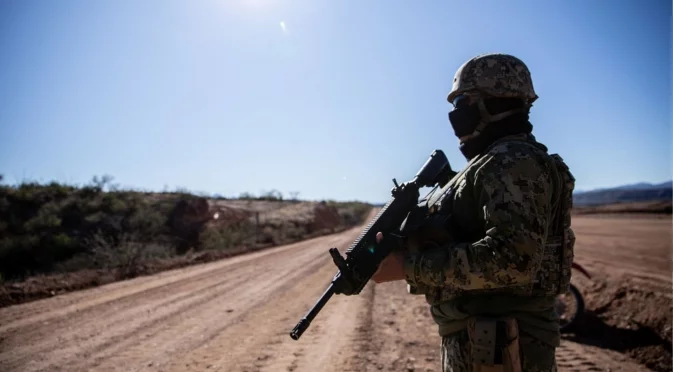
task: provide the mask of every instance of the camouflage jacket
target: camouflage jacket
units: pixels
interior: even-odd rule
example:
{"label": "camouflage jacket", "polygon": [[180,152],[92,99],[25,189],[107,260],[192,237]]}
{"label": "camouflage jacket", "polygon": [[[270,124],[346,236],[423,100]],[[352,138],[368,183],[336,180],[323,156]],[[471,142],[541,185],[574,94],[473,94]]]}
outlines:
{"label": "camouflage jacket", "polygon": [[[459,308],[472,313],[489,312],[496,304],[500,309],[520,307],[521,299],[511,301],[512,295],[534,296],[533,284],[542,282],[549,287],[556,285],[559,273],[551,274],[554,280],[541,280],[539,274],[545,273],[545,248],[556,218],[552,213],[559,207],[564,196],[560,191],[560,185],[563,181],[552,156],[547,153],[547,148],[530,136],[507,136],[497,141],[483,154],[475,158],[443,188],[437,190],[425,200],[431,206],[425,223],[432,226],[431,220],[447,234],[437,234],[429,239],[425,230],[411,237],[405,261],[405,275],[411,293],[424,294],[431,306],[481,295],[488,298],[479,305],[463,302]],[[551,309],[554,289],[546,288],[539,297],[546,297],[544,304],[536,303],[532,307]],[[497,295],[510,300],[510,305],[493,302]],[[568,273],[564,275],[568,276],[572,255],[564,258]],[[559,256],[554,256],[551,266],[558,268]],[[553,314],[547,314],[548,321],[553,320]],[[460,313],[457,318],[471,315]],[[572,236],[570,248],[575,243]],[[568,171],[569,180],[574,181]]]}
{"label": "camouflage jacket", "polygon": [[448,184],[447,188],[453,187],[453,193],[443,193],[437,209],[450,209],[450,218],[447,223],[453,241],[436,248],[408,254],[405,264],[406,281],[412,285],[419,283],[434,287],[452,288],[456,291],[497,288],[529,283],[538,266],[547,234],[552,205],[551,194],[553,186],[549,168],[551,164],[544,149],[517,142],[501,140],[484,155],[475,159]]}

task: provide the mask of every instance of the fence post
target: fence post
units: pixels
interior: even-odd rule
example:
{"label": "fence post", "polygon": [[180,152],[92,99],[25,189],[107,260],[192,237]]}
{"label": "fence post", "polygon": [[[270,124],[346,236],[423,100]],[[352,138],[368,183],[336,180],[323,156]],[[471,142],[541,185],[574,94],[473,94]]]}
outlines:
{"label": "fence post", "polygon": [[255,212],[255,222],[256,220],[255,229],[255,244],[259,244],[259,211]]}

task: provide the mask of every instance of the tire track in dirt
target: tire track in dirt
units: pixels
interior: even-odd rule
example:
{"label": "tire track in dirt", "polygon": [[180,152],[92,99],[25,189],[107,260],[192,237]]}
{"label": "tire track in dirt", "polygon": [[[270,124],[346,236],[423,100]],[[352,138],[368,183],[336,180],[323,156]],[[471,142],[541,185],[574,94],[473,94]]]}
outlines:
{"label": "tire track in dirt", "polygon": [[[4,371],[19,370],[107,370],[131,370],[164,366],[183,359],[187,354],[223,334],[236,338],[228,330],[246,322],[249,314],[260,308],[274,308],[274,298],[302,284],[306,287],[317,288],[308,278],[318,279],[314,274],[331,264],[331,273],[319,279],[326,283],[335,272],[326,250],[336,244],[344,248],[354,240],[361,228],[356,228],[343,233],[216,262],[109,285],[70,294],[79,301],[65,299],[69,294],[36,302],[0,309],[0,369]],[[283,323],[286,328],[291,323]]]}
{"label": "tire track in dirt", "polygon": [[[254,260],[264,257],[281,256],[295,245],[291,245],[270,250],[252,253],[248,255],[235,257],[227,260],[163,272],[158,274],[109,284],[103,290],[101,287],[70,293],[66,296],[55,297],[48,302],[33,303],[29,306],[13,306],[0,310],[0,332],[4,332],[53,319],[62,319],[75,312],[81,315],[86,312],[96,313],[102,309],[106,309],[118,304],[131,302],[140,299],[156,298],[164,296],[166,292],[175,292],[190,286],[194,283],[214,277],[219,276],[224,269],[239,264],[254,264]],[[102,290],[106,292],[102,296],[98,297]],[[49,305],[39,306],[44,303]]]}
{"label": "tire track in dirt", "polygon": [[[274,303],[253,309],[238,323],[232,326],[226,333],[218,334],[190,352],[186,360],[176,361],[166,367],[171,370],[192,367],[218,371],[323,371],[326,365],[340,365],[338,354],[347,352],[351,337],[358,314],[368,304],[367,287],[361,296],[334,296],[313,322],[301,339],[295,342],[288,336],[291,329],[323,292],[336,270],[328,255],[324,252],[325,263],[320,269],[302,277],[293,286],[283,293],[275,293]],[[352,235],[348,239],[349,244],[357,235]],[[258,325],[254,329],[250,329],[250,325]],[[226,349],[226,353],[218,352]]]}
{"label": "tire track in dirt", "polygon": [[[274,295],[286,291],[289,287],[294,285],[294,280],[311,272],[327,263],[327,259],[322,259],[283,277],[275,276],[269,276],[263,281],[255,281],[254,288],[250,285],[237,288],[233,291],[225,292],[213,297],[203,299],[203,303],[209,305],[197,312],[187,309],[193,316],[186,317],[182,316],[185,312],[177,310],[167,317],[159,324],[153,322],[145,328],[153,330],[140,340],[136,337],[118,342],[110,339],[94,356],[92,364],[87,363],[87,367],[91,366],[105,368],[115,364],[115,360],[133,360],[142,356],[143,344],[150,343],[152,347],[163,351],[166,355],[187,353],[221,334],[237,323],[245,323],[250,312],[261,306],[268,305],[263,299],[273,293]],[[224,313],[216,305],[226,297],[233,297],[239,299],[227,306],[239,309],[236,316],[224,318]],[[222,320],[227,318],[227,322],[217,325],[204,326],[203,322],[216,315],[220,315]],[[152,363],[158,367],[163,366],[162,358],[155,358]],[[138,334],[134,329],[129,334]]]}
{"label": "tire track in dirt", "polygon": [[[369,283],[359,296],[333,296],[299,341],[292,340],[288,333],[320,296],[336,271],[327,250],[335,245],[343,250],[360,234],[362,226],[342,233],[210,263],[189,267],[24,304],[0,309],[0,371],[11,371],[242,371],[252,372],[299,371],[441,371],[439,353],[440,339],[423,297],[408,295],[404,281],[380,284]],[[648,237],[622,239],[623,235],[634,235],[638,228],[627,221],[584,219],[573,220],[578,237],[577,256],[596,276],[591,288],[600,298],[587,297],[588,304],[605,306],[605,315],[628,316],[621,311],[633,290],[658,296],[649,299],[671,298],[669,262],[662,262],[661,256],[670,257],[667,245],[660,240],[670,235],[670,223],[639,221]],[[647,371],[624,353],[595,346],[606,344],[564,339],[557,351],[559,371]]]}
{"label": "tire track in dirt", "polygon": [[364,362],[360,371],[372,372],[377,371],[405,371],[436,372],[441,371],[440,358],[440,338],[437,332],[437,327],[430,316],[429,307],[423,296],[408,294],[406,283],[402,281],[395,282],[378,284],[375,286],[376,294],[372,311],[371,340],[368,344],[367,352],[362,355]]}
{"label": "tire track in dirt", "polygon": [[[106,323],[105,328],[113,325],[125,317],[142,313],[153,308],[167,306],[186,301],[204,292],[214,289],[224,290],[238,285],[241,281],[232,282],[227,279],[218,278],[215,283],[191,292],[180,291],[185,283],[181,283],[174,289],[175,293],[167,292],[160,290],[153,292],[143,291],[144,296],[140,294],[133,294],[104,303],[91,306],[76,312],[80,318],[78,326],[84,326],[96,321],[100,327],[102,321]],[[22,322],[27,324],[14,324],[10,323],[5,331],[10,334],[21,328],[21,337],[30,338],[40,337],[45,330],[38,327],[32,328],[37,325],[37,321],[31,322]],[[48,324],[52,327],[61,327],[70,320],[66,315],[57,318],[51,317],[41,323]],[[120,312],[119,308],[130,303],[136,303],[141,300],[143,305],[136,305],[131,310],[134,314]],[[207,280],[222,274],[219,271],[201,279]],[[237,267],[234,272],[244,271],[247,267]],[[157,303],[150,302],[154,300],[160,301]],[[217,287],[224,286],[224,288]]]}
{"label": "tire track in dirt", "polygon": [[583,345],[574,342],[563,340],[557,350],[556,354],[557,364],[559,372],[592,372],[615,371],[642,372],[647,372],[651,370],[635,363],[633,361],[619,353],[606,350],[600,348]]}
{"label": "tire track in dirt", "polygon": [[[363,350],[370,341],[371,312],[375,290],[374,284],[368,284],[358,296],[350,297],[334,297],[330,302],[321,312],[300,340],[286,342],[289,337],[287,332],[281,335],[273,354],[281,357],[269,358],[267,364],[257,365],[260,369],[249,369],[247,365],[243,370],[258,371],[290,371],[294,372],[307,371],[360,371],[361,362],[360,355]],[[300,319],[296,318],[293,323]],[[332,269],[331,274],[336,270]]]}
{"label": "tire track in dirt", "polygon": [[[255,265],[249,264],[227,273],[218,273],[223,277],[216,282],[230,282],[221,284],[209,285],[205,282],[198,283],[207,287],[189,291],[183,291],[180,295],[168,297],[166,301],[152,301],[158,296],[150,296],[144,305],[139,304],[134,296],[130,296],[128,301],[120,308],[111,308],[115,315],[107,318],[109,312],[103,312],[97,316],[94,314],[89,318],[79,320],[76,327],[70,327],[56,339],[44,344],[35,345],[25,348],[26,356],[35,355],[40,355],[60,349],[61,353],[68,351],[76,352],[76,350],[65,350],[60,346],[65,341],[78,341],[87,338],[87,348],[104,349],[113,345],[117,348],[129,343],[128,336],[140,332],[145,332],[145,338],[161,331],[168,319],[172,319],[184,312],[193,312],[195,308],[217,300],[223,296],[235,296],[249,292],[249,286],[239,284],[246,282],[246,278],[233,275],[246,270],[248,277]],[[69,323],[70,319],[62,319],[43,331],[40,336],[44,337],[45,333]],[[304,252],[301,257],[291,257],[299,264],[305,264],[313,258]],[[21,332],[19,339],[27,340],[34,332],[26,332],[28,338]],[[271,277],[265,284],[270,285],[276,278]],[[9,362],[21,362],[16,360],[10,358]],[[233,294],[227,291],[234,287]],[[124,327],[119,327],[120,323],[124,323]],[[161,322],[161,327],[156,327]],[[88,358],[93,357],[89,353]]]}

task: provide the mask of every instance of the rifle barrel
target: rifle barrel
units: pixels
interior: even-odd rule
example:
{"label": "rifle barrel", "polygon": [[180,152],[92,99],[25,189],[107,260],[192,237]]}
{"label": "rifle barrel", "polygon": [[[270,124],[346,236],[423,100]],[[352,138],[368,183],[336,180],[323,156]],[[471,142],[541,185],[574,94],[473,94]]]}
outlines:
{"label": "rifle barrel", "polygon": [[297,324],[290,334],[291,338],[297,341],[309,326],[311,322],[329,300],[334,293],[334,285],[332,282],[315,304],[309,311]]}

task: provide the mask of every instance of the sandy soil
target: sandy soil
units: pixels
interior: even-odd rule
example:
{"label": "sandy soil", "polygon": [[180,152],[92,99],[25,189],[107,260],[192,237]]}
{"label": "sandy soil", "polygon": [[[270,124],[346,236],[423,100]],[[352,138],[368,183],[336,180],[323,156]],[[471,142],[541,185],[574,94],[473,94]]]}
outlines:
{"label": "sandy soil", "polygon": [[583,265],[592,275],[592,280],[587,280],[577,274],[572,280],[584,291],[588,311],[583,327],[576,335],[568,335],[567,339],[583,344],[623,353],[656,371],[671,371],[671,343],[673,306],[671,258],[673,241],[671,215],[597,215],[573,218],[573,225],[577,236],[576,261]]}
{"label": "sandy soil", "polygon": [[[342,252],[361,231],[357,228],[337,234],[210,263],[180,269],[0,309],[0,370],[5,371],[428,371],[439,371],[439,339],[422,298],[408,295],[404,283],[369,284],[359,296],[334,296],[299,341],[291,340],[289,332],[320,295],[336,270],[326,250],[336,245]],[[574,219],[578,236],[577,259],[596,275],[594,280],[579,283],[587,294],[587,305],[591,312],[583,334],[569,335],[558,351],[560,371],[647,371],[639,362],[650,361],[658,369],[658,355],[662,354],[670,367],[670,225],[670,219],[639,218],[633,219],[593,216]],[[637,338],[644,333],[640,347],[626,341]],[[626,344],[611,339],[620,336]]]}

